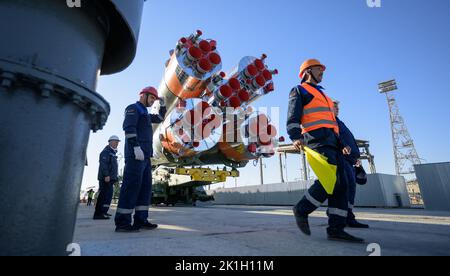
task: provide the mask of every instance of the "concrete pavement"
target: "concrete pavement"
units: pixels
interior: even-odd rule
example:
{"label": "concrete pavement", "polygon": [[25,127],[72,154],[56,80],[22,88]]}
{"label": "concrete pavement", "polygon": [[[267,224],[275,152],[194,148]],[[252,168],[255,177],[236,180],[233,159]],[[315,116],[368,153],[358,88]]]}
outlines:
{"label": "concrete pavement", "polygon": [[77,223],[74,241],[80,245],[82,255],[93,256],[218,256],[340,256],[344,255],[359,256],[369,256],[368,245],[375,243],[381,247],[381,255],[450,255],[450,212],[428,212],[423,210],[377,209],[356,209],[357,216],[363,221],[370,224],[371,230],[348,230],[353,234],[366,239],[367,244],[352,244],[327,241],[326,236],[327,219],[324,208],[314,213],[310,220],[313,233],[312,237],[303,236],[297,228],[290,207],[242,206],[220,206],[206,205],[202,207],[178,207],[172,208],[160,207],[151,209],[152,222],[159,224],[160,228],[154,231],[129,234],[115,234],[113,221],[92,221],[94,209],[83,206],[79,207]]}

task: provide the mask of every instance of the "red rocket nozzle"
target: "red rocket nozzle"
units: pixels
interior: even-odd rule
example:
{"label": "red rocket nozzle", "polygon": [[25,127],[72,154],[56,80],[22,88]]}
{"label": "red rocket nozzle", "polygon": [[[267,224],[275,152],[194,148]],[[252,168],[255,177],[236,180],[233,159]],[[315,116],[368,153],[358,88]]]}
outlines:
{"label": "red rocket nozzle", "polygon": [[270,124],[267,128],[267,133],[270,138],[276,137],[277,136],[277,132],[278,132],[275,126],[271,125]]}
{"label": "red rocket nozzle", "polygon": [[194,148],[198,148],[200,146],[200,142],[193,142],[193,146]]}
{"label": "red rocket nozzle", "polygon": [[197,60],[201,58],[202,57],[202,53],[200,49],[197,47],[193,46],[189,48],[188,53],[188,57],[192,60]]}
{"label": "red rocket nozzle", "polygon": [[210,52],[212,48],[210,44],[207,40],[203,40],[199,43],[199,47],[203,52],[208,53]]}
{"label": "red rocket nozzle", "polygon": [[224,72],[220,72],[219,76],[220,74],[220,77],[225,78],[226,77],[226,73]]}
{"label": "red rocket nozzle", "polygon": [[241,106],[241,102],[239,98],[235,96],[234,96],[232,97],[231,97],[229,101],[230,107],[237,108]]}
{"label": "red rocket nozzle", "polygon": [[206,73],[211,71],[212,70],[212,66],[208,59],[204,59],[204,58],[199,61],[197,68],[198,69],[200,73]]}
{"label": "red rocket nozzle", "polygon": [[234,91],[236,91],[240,89],[241,87],[241,85],[238,79],[234,78],[231,78],[228,83],[229,83],[229,84]]}
{"label": "red rocket nozzle", "polygon": [[258,71],[258,70],[254,65],[250,64],[251,65],[248,65],[245,71],[244,70],[244,74],[247,76],[245,77],[251,78],[257,75]]}
{"label": "red rocket nozzle", "polygon": [[242,102],[247,102],[250,98],[250,94],[246,91],[248,90],[243,89],[239,91],[238,94],[239,97]]}
{"label": "red rocket nozzle", "polygon": [[189,40],[193,43],[195,43],[200,37],[201,35],[202,37],[203,33],[201,30],[197,30],[196,32],[189,36]]}
{"label": "red rocket nozzle", "polygon": [[187,38],[183,37],[178,41],[182,44],[186,44],[187,42]]}
{"label": "red rocket nozzle", "polygon": [[263,62],[267,57],[267,55],[266,54],[262,54],[261,59]]}
{"label": "red rocket nozzle", "polygon": [[248,147],[248,151],[251,153],[256,153],[257,151],[257,145],[255,144],[250,144]]}
{"label": "red rocket nozzle", "polygon": [[284,136],[280,136],[282,137],[279,137],[279,141],[280,143],[284,143],[286,140]]}
{"label": "red rocket nozzle", "polygon": [[231,96],[233,92],[232,88],[227,85],[223,85],[219,90],[220,90],[220,94],[223,98],[227,99],[226,98],[232,97]]}
{"label": "red rocket nozzle", "polygon": [[273,75],[278,75],[279,73],[278,69],[276,69],[271,72]]}
{"label": "red rocket nozzle", "polygon": [[268,81],[272,80],[273,76],[272,78],[272,73],[268,70],[264,70],[262,74],[266,81]]}
{"label": "red rocket nozzle", "polygon": [[265,78],[261,75],[260,75],[256,77],[253,83],[255,87],[259,89],[259,88],[264,86],[266,83],[266,82]]}
{"label": "red rocket nozzle", "polygon": [[268,84],[264,89],[265,93],[269,93],[275,90],[274,85],[272,82]]}
{"label": "red rocket nozzle", "polygon": [[258,59],[256,59],[254,63],[254,64],[259,71],[263,71],[265,68],[264,62],[262,60]]}
{"label": "red rocket nozzle", "polygon": [[220,55],[214,52],[213,52],[209,54],[208,58],[212,65],[213,64],[215,66],[219,65],[221,63],[221,59]]}
{"label": "red rocket nozzle", "polygon": [[211,40],[210,43],[210,45],[212,49],[212,51],[215,51],[217,48],[217,42],[215,40]]}

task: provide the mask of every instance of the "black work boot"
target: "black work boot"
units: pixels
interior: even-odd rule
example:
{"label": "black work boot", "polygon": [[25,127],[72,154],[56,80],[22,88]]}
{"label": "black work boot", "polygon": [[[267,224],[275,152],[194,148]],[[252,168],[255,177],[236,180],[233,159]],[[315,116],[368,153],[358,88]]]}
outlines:
{"label": "black work boot", "polygon": [[139,228],[135,227],[136,226],[127,225],[125,226],[117,226],[115,230],[115,232],[120,233],[135,233],[139,232]]}
{"label": "black work boot", "polygon": [[111,218],[103,214],[95,214],[93,218],[93,220],[108,220]]}
{"label": "black work boot", "polygon": [[300,215],[295,206],[293,209],[293,210],[294,215],[297,225],[301,232],[308,236],[311,236],[311,231],[309,225],[308,218],[309,217]]}
{"label": "black work boot", "polygon": [[369,227],[369,225],[360,223],[357,220],[347,221],[347,225],[349,228],[364,229],[368,229]]}
{"label": "black work boot", "polygon": [[158,225],[157,224],[153,224],[147,221],[144,223],[143,223],[135,225],[138,229],[147,230],[154,230],[158,228]]}
{"label": "black work boot", "polygon": [[340,229],[328,228],[327,231],[328,236],[328,240],[337,241],[347,242],[356,243],[364,243],[364,239],[358,238],[351,235],[347,233],[342,229]]}

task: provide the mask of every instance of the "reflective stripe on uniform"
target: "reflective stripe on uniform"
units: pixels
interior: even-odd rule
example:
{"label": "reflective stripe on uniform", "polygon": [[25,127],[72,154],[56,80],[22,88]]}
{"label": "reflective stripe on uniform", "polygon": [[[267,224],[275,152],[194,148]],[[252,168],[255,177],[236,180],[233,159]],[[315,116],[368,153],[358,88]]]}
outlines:
{"label": "reflective stripe on uniform", "polygon": [[148,211],[149,210],[149,206],[138,206],[134,209],[137,211]]}
{"label": "reflective stripe on uniform", "polygon": [[318,208],[321,207],[321,203],[312,197],[312,195],[308,192],[310,191],[306,191],[305,196],[308,201]]}
{"label": "reflective stripe on uniform", "polygon": [[345,219],[348,215],[348,210],[343,210],[335,208],[329,208],[328,211],[329,215],[337,215],[335,216],[345,217]]}
{"label": "reflective stripe on uniform", "polygon": [[134,210],[132,209],[126,209],[118,208],[117,211],[117,213],[122,214],[129,215],[127,214],[132,214]]}
{"label": "reflective stripe on uniform", "polygon": [[328,120],[319,120],[314,122],[303,124],[302,125],[303,128],[308,128],[319,125],[329,125],[338,126],[337,122]]}
{"label": "reflective stripe on uniform", "polygon": [[137,134],[127,134],[126,137],[127,139],[132,138],[138,137],[137,136]]}
{"label": "reflective stripe on uniform", "polygon": [[104,205],[103,206],[103,207],[108,208],[111,206],[106,204]]}
{"label": "reflective stripe on uniform", "polygon": [[287,125],[287,129],[290,130],[297,129],[301,129],[301,125],[298,123],[294,123]]}
{"label": "reflective stripe on uniform", "polygon": [[330,108],[326,107],[316,107],[318,108],[314,108],[304,109],[304,110],[303,114],[306,115],[313,114],[311,113],[326,112],[332,112],[332,110]]}

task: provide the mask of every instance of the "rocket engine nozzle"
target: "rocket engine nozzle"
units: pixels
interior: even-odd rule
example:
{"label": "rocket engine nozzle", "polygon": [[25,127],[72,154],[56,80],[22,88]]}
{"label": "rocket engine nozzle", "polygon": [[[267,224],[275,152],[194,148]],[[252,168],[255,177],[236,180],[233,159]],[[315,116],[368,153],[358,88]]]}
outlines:
{"label": "rocket engine nozzle", "polygon": [[167,151],[177,157],[191,157],[216,145],[220,139],[222,131],[222,115],[220,109],[212,107],[206,102],[199,99],[184,101],[179,101],[187,103],[187,108],[183,108],[179,109],[177,114],[173,114],[171,120],[162,127],[160,135],[162,142],[162,147]]}

